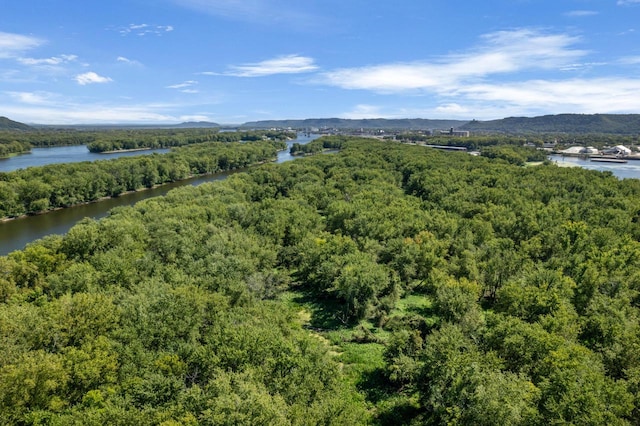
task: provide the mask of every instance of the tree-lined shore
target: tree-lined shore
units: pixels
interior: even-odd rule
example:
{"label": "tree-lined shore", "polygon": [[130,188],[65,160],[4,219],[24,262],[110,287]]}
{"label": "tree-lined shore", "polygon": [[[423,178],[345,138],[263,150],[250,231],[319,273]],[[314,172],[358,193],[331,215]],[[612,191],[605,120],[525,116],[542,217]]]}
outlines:
{"label": "tree-lined shore", "polygon": [[229,143],[213,142],[190,145],[178,148],[167,154],[157,154],[91,162],[57,164],[35,167],[8,172],[0,172],[0,219],[12,218],[95,201],[105,197],[114,197],[126,192],[133,191],[182,180],[195,176],[216,173],[246,167],[250,165],[274,159],[278,151],[286,148],[286,143],[279,141],[263,141],[246,143]]}

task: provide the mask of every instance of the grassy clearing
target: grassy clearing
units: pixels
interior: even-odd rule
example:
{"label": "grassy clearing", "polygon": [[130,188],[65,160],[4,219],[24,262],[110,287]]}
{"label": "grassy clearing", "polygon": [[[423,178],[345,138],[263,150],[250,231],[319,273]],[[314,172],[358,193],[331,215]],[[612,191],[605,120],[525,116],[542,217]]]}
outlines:
{"label": "grassy clearing", "polygon": [[290,291],[282,294],[280,300],[298,312],[298,317],[302,326],[308,329],[311,334],[326,344],[330,352],[341,365],[346,381],[356,388],[364,397],[377,424],[382,425],[392,425],[405,424],[416,415],[419,408],[417,393],[409,389],[400,389],[388,381],[384,356],[387,341],[391,335],[394,321],[403,322],[406,318],[419,315],[434,323],[438,320],[432,313],[432,300],[429,296],[421,294],[412,294],[399,299],[392,311],[388,314],[387,327],[379,327],[376,321],[366,320],[350,323],[340,321],[338,304],[328,299],[320,300],[308,293],[301,291]]}

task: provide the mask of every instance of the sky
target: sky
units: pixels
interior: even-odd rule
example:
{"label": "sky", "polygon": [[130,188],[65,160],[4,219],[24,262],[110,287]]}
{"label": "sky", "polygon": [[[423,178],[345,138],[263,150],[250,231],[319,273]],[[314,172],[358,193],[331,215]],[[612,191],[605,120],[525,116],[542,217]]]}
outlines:
{"label": "sky", "polygon": [[0,17],[0,115],[20,122],[44,124],[164,124],[200,120],[232,125],[257,120],[318,118],[415,118],[477,120],[564,113],[640,113],[640,0],[284,0],[33,0],[3,2]]}

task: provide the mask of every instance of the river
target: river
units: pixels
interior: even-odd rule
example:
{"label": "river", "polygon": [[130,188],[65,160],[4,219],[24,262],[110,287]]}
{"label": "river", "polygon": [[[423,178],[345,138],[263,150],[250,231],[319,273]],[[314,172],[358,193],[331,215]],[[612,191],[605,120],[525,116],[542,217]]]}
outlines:
{"label": "river", "polygon": [[76,145],[74,146],[66,146],[46,148],[32,148],[31,152],[10,157],[0,159],[0,172],[7,172],[23,168],[38,166],[43,166],[49,164],[66,163],[88,161],[106,160],[120,157],[146,155],[154,153],[167,153],[170,149],[156,149],[107,153],[90,153],[85,145]]}
{"label": "river", "polygon": [[575,157],[570,157],[559,155],[550,155],[549,159],[560,166],[569,166],[580,167],[592,170],[603,171],[609,171],[615,176],[620,179],[631,178],[640,179],[640,160],[630,160],[626,163],[617,163],[595,162]]}
{"label": "river", "polygon": [[[114,198],[110,198],[97,202],[54,211],[44,214],[26,217],[0,223],[0,257],[13,251],[21,249],[27,244],[50,234],[64,234],[75,224],[85,217],[98,218],[104,217],[113,207],[132,205],[141,200],[153,197],[165,195],[169,190],[186,185],[198,185],[202,183],[224,179],[230,175],[244,170],[236,170],[212,175],[194,178],[157,187],[152,189],[129,193]],[[39,148],[38,150],[50,150],[48,157],[39,151],[37,157],[28,154],[23,156],[13,157],[9,161],[21,157],[36,158],[36,164],[23,163],[19,168],[55,163],[60,163],[65,161],[54,161],[42,164],[43,158],[47,158],[57,160],[62,158],[63,152],[71,153],[71,161],[88,161],[96,155],[101,159],[106,158],[101,154],[92,154],[83,146],[69,147]],[[298,138],[287,143],[287,149],[278,153],[277,163],[289,161],[295,158],[289,154],[289,149],[293,143],[306,144],[320,135],[306,135],[299,133]],[[150,151],[141,151],[127,154],[140,155],[142,152],[146,153]],[[81,157],[80,152],[84,152],[86,156],[84,160]]]}

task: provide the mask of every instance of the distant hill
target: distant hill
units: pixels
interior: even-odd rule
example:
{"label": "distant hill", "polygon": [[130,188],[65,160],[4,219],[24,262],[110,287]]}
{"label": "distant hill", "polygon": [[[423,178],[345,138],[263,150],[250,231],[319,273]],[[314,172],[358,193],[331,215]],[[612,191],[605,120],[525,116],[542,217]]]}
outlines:
{"label": "distant hill", "polygon": [[189,122],[184,122],[177,125],[171,127],[184,128],[217,128],[221,127],[221,125],[217,123],[204,121],[200,121],[196,122],[191,121]]}
{"label": "distant hill", "polygon": [[468,130],[472,132],[503,133],[581,133],[622,134],[640,134],[640,114],[560,114],[534,117],[511,117],[498,120],[486,121],[471,121],[460,128],[463,130]]}
{"label": "distant hill", "polygon": [[316,128],[321,129],[325,128],[346,129],[382,129],[407,130],[430,129],[447,129],[452,127],[457,128],[469,122],[468,121],[454,120],[409,119],[352,119],[330,118],[321,118],[319,119],[289,120],[271,120],[248,122],[241,125],[240,128],[253,128],[257,129],[272,128],[284,128],[301,129]]}
{"label": "distant hill", "polygon": [[19,130],[26,131],[33,130],[33,128],[25,124],[11,120],[6,117],[0,117],[0,130]]}
{"label": "distant hill", "polygon": [[364,129],[368,130],[379,129],[401,131],[434,129],[445,130],[452,128],[469,131],[473,133],[501,133],[512,134],[545,133],[604,134],[640,135],[640,114],[559,114],[534,117],[510,117],[497,120],[479,121],[428,119],[361,119],[319,118],[295,120],[270,120],[246,122],[240,125],[223,125],[209,121],[186,122],[175,124],[148,125],[144,124],[78,125],[53,126],[37,125],[30,126],[13,121],[5,117],[0,117],[0,130],[34,130],[38,128],[71,128],[80,130],[170,128],[220,128],[224,127],[246,129],[290,128],[299,130],[310,129],[328,129],[351,130]]}

